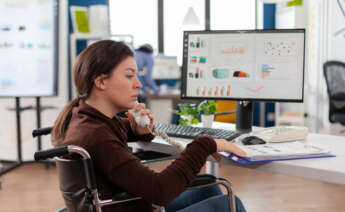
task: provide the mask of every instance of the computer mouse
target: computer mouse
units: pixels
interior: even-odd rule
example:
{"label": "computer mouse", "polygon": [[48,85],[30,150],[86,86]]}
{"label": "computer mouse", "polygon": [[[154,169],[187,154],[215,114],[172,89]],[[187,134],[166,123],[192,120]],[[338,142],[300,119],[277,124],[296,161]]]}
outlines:
{"label": "computer mouse", "polygon": [[242,139],[242,143],[245,145],[250,145],[265,144],[266,142],[264,140],[256,136],[250,136],[246,137]]}

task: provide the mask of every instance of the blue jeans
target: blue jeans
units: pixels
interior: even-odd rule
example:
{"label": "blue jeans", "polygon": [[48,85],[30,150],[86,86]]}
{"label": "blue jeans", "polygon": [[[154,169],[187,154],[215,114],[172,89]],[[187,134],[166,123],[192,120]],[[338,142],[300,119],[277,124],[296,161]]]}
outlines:
{"label": "blue jeans", "polygon": [[[167,206],[165,207],[165,211],[168,212],[174,212],[183,209],[187,207],[198,203],[209,198],[219,195],[223,195],[218,185],[214,185],[209,187],[199,188],[187,190],[174,200]],[[235,196],[236,211],[239,212],[246,212],[246,211],[241,201],[238,197]],[[220,211],[218,212],[222,212],[224,211]]]}

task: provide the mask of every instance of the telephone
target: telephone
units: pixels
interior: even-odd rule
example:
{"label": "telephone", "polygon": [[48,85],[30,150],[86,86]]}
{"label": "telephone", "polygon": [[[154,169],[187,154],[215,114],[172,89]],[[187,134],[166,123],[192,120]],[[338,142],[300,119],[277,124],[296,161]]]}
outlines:
{"label": "telephone", "polygon": [[257,131],[246,134],[241,135],[238,139],[243,139],[250,136],[255,136],[269,143],[289,142],[290,141],[304,140],[307,137],[308,133],[308,128],[303,126],[279,126],[275,127],[271,127],[267,128]]}
{"label": "telephone", "polygon": [[[134,116],[136,123],[140,126],[144,128],[148,128],[150,124],[150,119],[146,115],[144,116],[140,115],[141,111],[135,111],[134,108],[127,111],[129,112]],[[185,147],[181,144],[169,138],[169,137],[166,133],[157,131],[158,130],[153,129],[153,132],[151,131],[152,134],[156,136],[160,136],[162,138],[167,142],[172,145],[178,148],[181,152],[183,151]],[[137,101],[134,107],[138,104],[139,104]]]}
{"label": "telephone", "polygon": [[[148,116],[141,116],[140,112],[142,111],[135,111],[134,107],[133,109],[130,109],[129,112],[134,116],[136,123],[140,126],[144,128],[147,128],[150,124],[150,118],[149,120]],[[136,102],[135,106],[139,104],[140,103]]]}

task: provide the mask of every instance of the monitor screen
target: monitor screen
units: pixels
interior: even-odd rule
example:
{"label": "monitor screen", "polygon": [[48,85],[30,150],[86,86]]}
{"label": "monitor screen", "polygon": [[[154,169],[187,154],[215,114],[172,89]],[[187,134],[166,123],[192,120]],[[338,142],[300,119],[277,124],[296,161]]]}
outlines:
{"label": "monitor screen", "polygon": [[153,79],[180,79],[181,75],[181,72],[179,67],[177,63],[177,57],[175,56],[171,56],[157,55],[159,56],[155,56],[154,61],[155,61],[152,75]]}
{"label": "monitor screen", "polygon": [[57,29],[58,23],[58,0],[47,0],[43,1],[33,0],[18,1],[8,0],[2,0],[0,3],[0,56],[1,60],[0,65],[0,97],[16,97],[57,96],[57,85],[58,37],[58,33]]}
{"label": "monitor screen", "polygon": [[219,99],[234,100],[263,101],[278,101],[303,102],[304,72],[305,29],[290,29],[288,30],[248,30],[226,31],[184,31],[182,83],[181,98],[188,98]]}

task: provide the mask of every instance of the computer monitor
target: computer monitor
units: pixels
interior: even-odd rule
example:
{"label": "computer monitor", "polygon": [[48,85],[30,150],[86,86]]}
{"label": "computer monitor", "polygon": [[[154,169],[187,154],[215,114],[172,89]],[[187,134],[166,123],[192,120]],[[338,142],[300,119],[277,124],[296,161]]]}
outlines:
{"label": "computer monitor", "polygon": [[161,80],[162,79],[180,79],[181,75],[180,67],[178,66],[177,61],[177,57],[175,56],[168,56],[162,55],[158,55],[154,57],[155,64],[154,62],[153,72],[152,75],[153,79]]}
{"label": "computer monitor", "polygon": [[183,45],[183,59],[182,80],[181,97],[193,99],[237,100],[242,103],[245,102],[249,109],[243,108],[238,108],[238,112],[244,110],[244,114],[237,114],[240,123],[243,119],[242,115],[247,116],[250,112],[250,117],[244,118],[252,120],[251,101],[260,101],[303,102],[304,88],[304,73],[305,29],[280,29],[278,30],[242,30],[220,31],[185,31]]}

